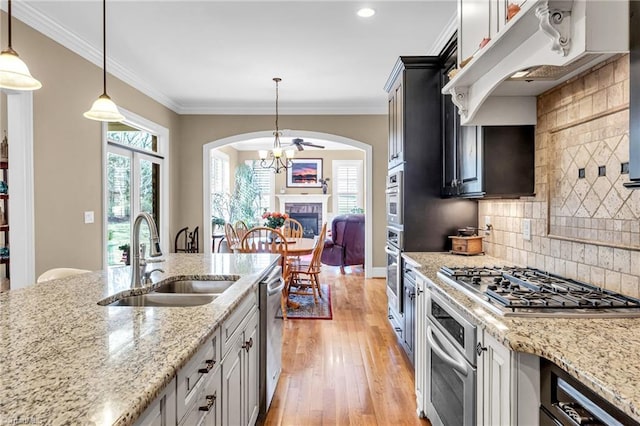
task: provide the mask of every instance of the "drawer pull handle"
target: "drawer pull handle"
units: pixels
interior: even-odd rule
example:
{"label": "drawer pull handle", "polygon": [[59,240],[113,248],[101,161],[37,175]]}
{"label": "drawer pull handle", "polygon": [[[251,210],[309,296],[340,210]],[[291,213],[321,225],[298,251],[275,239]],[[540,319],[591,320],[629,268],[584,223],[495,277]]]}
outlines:
{"label": "drawer pull handle", "polygon": [[245,342],[242,346],[242,348],[246,350],[246,352],[250,352],[249,351],[253,345],[253,341],[251,337],[249,340]]}
{"label": "drawer pull handle", "polygon": [[201,368],[197,371],[200,373],[205,374],[211,371],[211,370],[215,365],[216,361],[212,359],[208,359],[210,360],[205,360],[206,365],[205,368]]}
{"label": "drawer pull handle", "polygon": [[200,406],[199,409],[201,411],[206,411],[206,412],[210,411],[210,410],[214,404],[217,397],[216,398],[216,394],[212,394],[214,395],[208,395],[206,396],[207,404],[206,406]]}

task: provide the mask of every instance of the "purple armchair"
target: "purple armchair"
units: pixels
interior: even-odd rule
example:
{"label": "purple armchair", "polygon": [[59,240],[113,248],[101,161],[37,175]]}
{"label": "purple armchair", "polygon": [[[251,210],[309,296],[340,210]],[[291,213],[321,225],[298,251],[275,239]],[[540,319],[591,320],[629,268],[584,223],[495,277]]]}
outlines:
{"label": "purple armchair", "polygon": [[351,265],[364,265],[365,237],[365,214],[349,214],[336,216],[331,225],[331,238],[325,240],[321,261],[324,264],[334,266],[340,266],[341,272],[344,275],[344,266]]}

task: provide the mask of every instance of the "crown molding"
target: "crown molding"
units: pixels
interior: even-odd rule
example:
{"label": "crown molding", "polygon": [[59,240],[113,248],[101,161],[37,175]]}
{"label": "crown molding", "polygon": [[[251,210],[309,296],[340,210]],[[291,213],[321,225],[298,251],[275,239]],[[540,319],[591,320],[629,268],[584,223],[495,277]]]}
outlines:
{"label": "crown molding", "polygon": [[[300,106],[293,108],[279,108],[279,115],[387,115],[387,105],[383,103],[380,105],[362,105],[331,107],[320,107],[312,105],[308,106]],[[210,107],[202,106],[204,107],[183,107],[177,112],[181,114],[204,115],[208,114],[217,115],[273,115],[274,111],[273,107],[253,107],[240,106]]]}
{"label": "crown molding", "polygon": [[[64,28],[25,2],[20,1],[14,3],[12,13],[13,17],[18,19],[27,25],[36,30],[102,69],[102,53],[72,32]],[[108,73],[133,87],[178,114],[181,106],[167,96],[149,85],[137,75],[113,60],[107,58],[107,65]]]}
{"label": "crown molding", "polygon": [[457,10],[452,16],[449,21],[440,33],[438,37],[434,42],[428,52],[430,52],[428,55],[438,56],[442,51],[452,36],[457,30],[458,21]]}

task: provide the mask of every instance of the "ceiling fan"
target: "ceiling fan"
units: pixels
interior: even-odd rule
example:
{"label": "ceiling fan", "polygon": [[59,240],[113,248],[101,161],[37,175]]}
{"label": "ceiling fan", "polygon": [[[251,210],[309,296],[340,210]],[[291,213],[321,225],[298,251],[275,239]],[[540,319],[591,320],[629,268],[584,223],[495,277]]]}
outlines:
{"label": "ceiling fan", "polygon": [[295,145],[298,150],[299,151],[303,151],[305,146],[324,149],[325,147],[320,145],[312,144],[314,143],[304,141],[302,138],[293,138],[292,141],[291,145]]}

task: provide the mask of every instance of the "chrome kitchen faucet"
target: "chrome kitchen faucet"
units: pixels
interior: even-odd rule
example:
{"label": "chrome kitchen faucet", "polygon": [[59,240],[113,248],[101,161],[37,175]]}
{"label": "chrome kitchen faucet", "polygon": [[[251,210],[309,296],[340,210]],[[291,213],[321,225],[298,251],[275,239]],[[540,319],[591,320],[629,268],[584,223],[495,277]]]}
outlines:
{"label": "chrome kitchen faucet", "polygon": [[[162,256],[157,228],[156,224],[152,216],[146,212],[139,213],[134,222],[132,236],[133,241],[132,248],[132,261],[131,284],[131,288],[139,287],[149,283],[151,273],[155,271],[165,272],[161,269],[154,269],[148,272],[145,271],[147,263],[145,257],[145,245],[140,243],[140,228],[142,221],[146,221],[149,228],[151,246],[149,256],[154,257]],[[141,280],[142,276],[143,282]]]}

